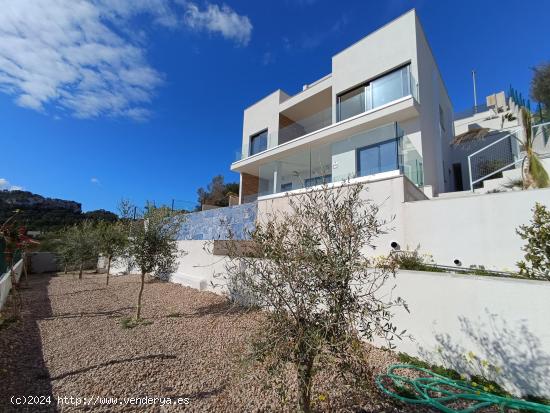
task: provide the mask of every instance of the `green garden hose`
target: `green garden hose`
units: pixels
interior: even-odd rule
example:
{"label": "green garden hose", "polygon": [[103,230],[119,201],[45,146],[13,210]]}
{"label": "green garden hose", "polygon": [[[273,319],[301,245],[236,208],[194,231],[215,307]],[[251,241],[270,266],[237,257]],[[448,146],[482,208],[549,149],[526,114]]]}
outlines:
{"label": "green garden hose", "polygon": [[[389,367],[386,374],[377,376],[376,383],[379,389],[384,393],[400,401],[413,404],[426,405],[447,413],[467,413],[481,411],[486,408],[499,408],[501,412],[518,411],[525,411],[550,413],[550,406],[535,403],[509,397],[498,396],[481,390],[466,382],[450,379],[423,368],[407,364],[396,364]],[[395,370],[414,370],[414,376],[418,376],[418,372],[422,373],[421,377],[409,377],[396,373]],[[461,406],[452,406],[457,403]]]}

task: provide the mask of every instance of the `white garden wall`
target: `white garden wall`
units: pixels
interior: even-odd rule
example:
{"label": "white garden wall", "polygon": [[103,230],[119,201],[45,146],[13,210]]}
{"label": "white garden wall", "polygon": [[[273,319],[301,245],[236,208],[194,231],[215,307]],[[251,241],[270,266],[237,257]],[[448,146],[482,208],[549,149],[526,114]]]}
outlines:
{"label": "white garden wall", "polygon": [[410,309],[410,314],[403,309],[396,310],[394,321],[399,329],[407,329],[414,339],[397,341],[397,350],[464,372],[475,374],[481,373],[494,379],[515,394],[528,394],[550,397],[550,332],[548,320],[550,313],[550,282],[410,271],[399,271],[392,294],[404,298]]}
{"label": "white garden wall", "polygon": [[201,290],[208,290],[222,293],[225,288],[213,286],[212,283],[217,284],[224,283],[224,280],[216,276],[225,274],[225,265],[227,258],[223,256],[215,256],[211,254],[213,244],[211,241],[196,240],[183,240],[178,242],[178,248],[181,254],[178,263],[177,271],[171,275],[170,281],[192,287]]}
{"label": "white garden wall", "polygon": [[[12,282],[9,270],[7,272],[0,276],[0,310],[2,309],[6,301],[12,286]],[[19,260],[14,266],[13,269],[15,276],[16,281],[18,282],[20,278],[22,272],[23,266],[23,260]]]}
{"label": "white garden wall", "polygon": [[431,254],[437,264],[453,266],[456,258],[466,267],[473,265],[483,265],[487,268],[503,270],[516,270],[516,263],[523,258],[522,246],[526,243],[515,233],[518,227],[529,222],[533,215],[531,210],[537,201],[550,207],[550,189],[539,189],[448,198],[436,198],[424,201],[408,202],[404,204],[402,223],[404,236],[402,247],[414,248],[419,245],[422,252]]}

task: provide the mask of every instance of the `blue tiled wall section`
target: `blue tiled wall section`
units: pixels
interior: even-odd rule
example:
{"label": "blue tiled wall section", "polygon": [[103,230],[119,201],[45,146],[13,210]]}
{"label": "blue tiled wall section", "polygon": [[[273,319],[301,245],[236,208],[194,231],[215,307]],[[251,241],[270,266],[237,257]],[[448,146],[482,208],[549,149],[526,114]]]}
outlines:
{"label": "blue tiled wall section", "polygon": [[229,228],[236,240],[244,240],[249,239],[248,233],[254,230],[257,211],[257,203],[249,203],[235,206],[215,209],[187,214],[186,219],[180,232],[179,240],[228,240]]}

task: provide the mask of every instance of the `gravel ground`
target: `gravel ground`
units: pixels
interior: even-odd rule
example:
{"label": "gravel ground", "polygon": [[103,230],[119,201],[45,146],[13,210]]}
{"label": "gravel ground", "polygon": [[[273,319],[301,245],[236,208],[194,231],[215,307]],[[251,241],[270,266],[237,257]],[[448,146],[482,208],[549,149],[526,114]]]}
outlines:
{"label": "gravel ground", "polygon": [[[180,412],[262,412],[295,411],[293,407],[282,408],[274,388],[264,386],[266,374],[241,362],[251,336],[262,324],[262,315],[258,312],[242,312],[232,307],[220,296],[169,283],[151,282],[145,285],[142,316],[153,323],[130,329],[121,328],[120,322],[123,317],[132,315],[139,284],[138,277],[126,276],[112,277],[109,286],[104,285],[104,275],[86,274],[80,282],[74,274],[31,275],[28,288],[22,290],[23,306],[22,320],[0,330],[0,412],[17,411]],[[338,385],[338,379],[323,371],[315,385],[316,394],[326,393],[329,397],[315,406],[318,411],[383,412],[426,411],[394,403],[376,392],[368,395]],[[152,397],[189,398],[189,404],[177,406],[98,405],[90,406],[64,404],[56,407],[36,406],[14,408],[9,401],[11,395],[50,395],[54,402],[60,397]],[[376,371],[381,371],[396,359],[390,353],[371,348],[370,357]]]}

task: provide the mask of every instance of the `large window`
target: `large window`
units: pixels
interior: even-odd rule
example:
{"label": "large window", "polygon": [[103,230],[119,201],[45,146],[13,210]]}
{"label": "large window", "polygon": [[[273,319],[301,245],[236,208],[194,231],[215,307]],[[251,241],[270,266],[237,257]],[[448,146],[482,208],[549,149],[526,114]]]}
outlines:
{"label": "large window", "polygon": [[385,75],[371,81],[338,96],[338,105],[337,112],[339,121],[343,120],[364,112],[386,104],[400,98],[411,94],[410,65],[406,65]]}
{"label": "large window", "polygon": [[267,142],[268,132],[269,131],[265,130],[261,132],[250,137],[250,147],[249,154],[250,156],[266,150],[267,148]]}
{"label": "large window", "polygon": [[357,172],[358,176],[365,176],[399,169],[398,162],[398,152],[397,139],[393,139],[373,145],[357,149]]}

